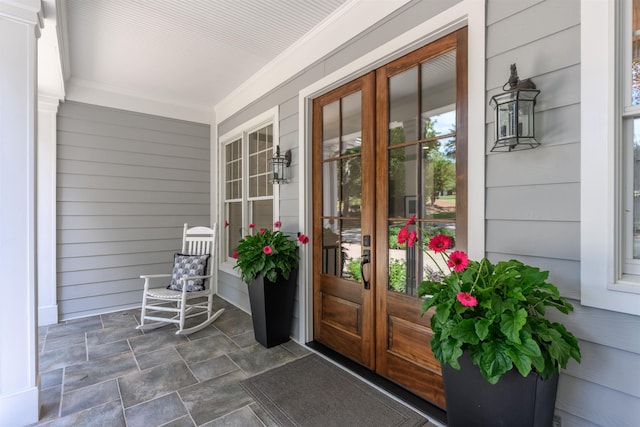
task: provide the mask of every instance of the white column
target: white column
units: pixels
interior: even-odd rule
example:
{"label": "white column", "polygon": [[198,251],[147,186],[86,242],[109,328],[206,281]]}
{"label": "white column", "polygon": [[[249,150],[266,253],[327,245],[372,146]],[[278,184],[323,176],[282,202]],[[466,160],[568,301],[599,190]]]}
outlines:
{"label": "white column", "polygon": [[37,261],[38,283],[38,327],[58,323],[56,268],[56,191],[57,115],[59,100],[55,97],[40,96],[38,100],[37,172]]}
{"label": "white column", "polygon": [[209,261],[214,263],[211,269],[213,276],[213,280],[211,286],[215,293],[218,293],[218,270],[222,254],[226,253],[222,244],[225,232],[224,227],[224,218],[220,213],[220,204],[219,163],[219,149],[216,116],[215,111],[211,113],[210,124],[210,223],[218,222],[217,235],[217,248],[216,259]]}
{"label": "white column", "polygon": [[39,400],[38,396],[37,329],[36,261],[35,186],[37,62],[37,38],[42,25],[41,4],[39,0],[0,0],[0,95],[0,183],[0,290],[1,294],[0,301],[0,425],[19,426],[38,421]]}

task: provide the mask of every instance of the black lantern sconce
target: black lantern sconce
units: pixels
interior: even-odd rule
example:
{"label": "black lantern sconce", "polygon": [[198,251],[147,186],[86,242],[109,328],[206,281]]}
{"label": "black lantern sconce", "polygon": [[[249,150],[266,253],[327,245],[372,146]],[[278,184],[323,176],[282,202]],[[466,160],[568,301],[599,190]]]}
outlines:
{"label": "black lantern sconce", "polygon": [[291,150],[287,150],[282,156],[280,152],[279,144],[276,148],[276,152],[273,158],[270,159],[271,169],[271,177],[270,182],[274,184],[288,183],[287,170],[291,163]]}
{"label": "black lantern sconce", "polygon": [[491,97],[490,104],[495,109],[495,142],[491,151],[510,151],[536,148],[541,144],[535,140],[535,100],[540,92],[530,79],[520,80],[517,74],[516,64],[512,64],[510,77],[503,87],[504,92]]}

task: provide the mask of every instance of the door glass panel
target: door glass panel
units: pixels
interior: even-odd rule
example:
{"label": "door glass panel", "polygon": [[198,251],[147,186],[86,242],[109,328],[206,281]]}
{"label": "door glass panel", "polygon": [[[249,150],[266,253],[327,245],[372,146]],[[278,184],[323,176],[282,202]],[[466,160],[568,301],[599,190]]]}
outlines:
{"label": "door glass panel", "polygon": [[455,194],[456,176],[456,172],[455,157],[449,156],[442,151],[442,148],[447,146],[448,141],[437,140],[432,142],[423,143],[421,152],[422,156],[421,162],[422,174],[422,197],[424,209],[421,216],[422,218],[443,219],[454,219],[456,210],[456,198]]}
{"label": "door glass panel", "polygon": [[417,172],[419,168],[416,154],[417,144],[412,146],[390,149],[389,151],[388,170],[389,218],[409,218],[418,211]]}
{"label": "door glass panel", "polygon": [[344,159],[341,162],[342,167],[341,174],[341,187],[342,191],[341,198],[342,216],[350,216],[360,217],[360,212],[362,197],[361,170],[361,157],[357,156]]}
{"label": "door glass panel", "polygon": [[322,203],[323,209],[322,216],[340,216],[341,212],[341,207],[339,191],[340,176],[339,171],[340,160],[335,160],[331,161],[328,161],[323,164],[323,183],[322,181],[323,199]]}
{"label": "door glass panel", "polygon": [[[417,286],[425,277],[431,277],[446,265],[439,254],[431,253],[435,261],[416,246],[410,247],[406,244],[398,245],[397,240],[398,233],[411,217],[415,214],[424,234],[418,237],[423,248],[427,248],[429,238],[440,233],[455,237],[456,198],[456,55],[453,50],[420,65],[420,77],[416,67],[389,79],[391,103],[388,160],[389,250],[388,269],[389,277],[388,290],[417,296]],[[415,111],[420,111],[420,129],[415,129],[416,123]],[[405,143],[404,147],[392,148],[398,143]],[[409,231],[417,230],[415,226],[410,226]]]}
{"label": "door glass panel", "polygon": [[362,123],[361,122],[361,92],[359,91],[347,96],[342,99],[342,143],[341,154],[350,154],[360,152],[361,148]]}
{"label": "door glass panel", "polygon": [[[406,244],[402,245],[398,244],[398,235],[405,223],[404,221],[390,221],[388,229],[389,253],[388,289],[394,291],[402,293],[407,293],[407,277],[412,278],[415,274],[415,263],[408,265],[408,252],[413,248],[407,248]],[[415,283],[415,280],[411,280],[410,283]]]}
{"label": "door glass panel", "polygon": [[418,67],[414,67],[406,71],[391,77],[389,80],[389,145],[393,145],[408,141],[418,140],[418,119],[417,114],[418,110]]}
{"label": "door glass panel", "polygon": [[340,233],[341,241],[341,250],[343,257],[342,273],[341,278],[360,281],[361,279],[360,271],[361,251],[361,227],[360,220],[350,219],[348,220],[342,220]]}
{"label": "door glass panel", "polygon": [[455,222],[425,222],[420,224],[423,232],[422,239],[424,243],[424,247],[431,256],[422,256],[421,260],[420,274],[419,281],[431,279],[436,280],[441,277],[443,272],[447,273],[449,270],[446,263],[445,257],[438,253],[428,250],[428,240],[432,237],[441,233],[450,237],[452,244],[451,251],[455,245]]}
{"label": "door glass panel", "polygon": [[442,135],[454,133],[456,124],[455,106],[456,94],[456,54],[454,50],[426,62],[421,67],[421,138],[431,138]]}
{"label": "door glass panel", "polygon": [[337,156],[340,151],[339,148],[340,126],[340,105],[338,100],[332,103],[324,106],[322,110],[322,125],[323,145],[322,143],[323,151],[323,159],[333,158]]}
{"label": "door glass panel", "polygon": [[341,270],[340,234],[339,233],[338,220],[332,218],[323,220],[322,251],[322,273],[327,275],[338,276]]}

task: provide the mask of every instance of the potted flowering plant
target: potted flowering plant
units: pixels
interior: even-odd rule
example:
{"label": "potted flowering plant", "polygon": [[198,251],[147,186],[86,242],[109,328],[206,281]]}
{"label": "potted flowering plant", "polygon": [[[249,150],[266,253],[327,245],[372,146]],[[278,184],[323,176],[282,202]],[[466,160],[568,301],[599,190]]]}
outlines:
{"label": "potted flowering plant", "polygon": [[240,270],[242,280],[249,285],[248,289],[255,335],[256,340],[267,348],[280,344],[289,340],[297,280],[297,271],[299,259],[298,244],[307,244],[310,238],[300,233],[296,240],[291,238],[280,230],[282,222],[276,221],[272,230],[264,229],[256,231],[254,223],[249,226],[251,232],[241,239],[233,256],[237,261],[235,268]]}
{"label": "potted flowering plant", "polygon": [[[442,365],[449,425],[476,425],[483,416],[490,425],[500,419],[499,408],[507,408],[504,425],[551,425],[559,370],[565,368],[571,357],[579,362],[581,357],[577,339],[562,324],[548,320],[545,316],[547,308],[552,307],[567,315],[573,309],[572,305],[560,296],[558,289],[547,281],[549,273],[516,260],[504,261],[494,264],[485,258],[479,261],[470,260],[465,252],[451,249],[451,238],[440,233],[424,243],[418,238],[419,228],[408,231],[415,221],[414,215],[398,234],[398,243],[419,247],[429,258],[435,267],[418,288],[418,296],[423,297],[422,314],[433,307],[430,323],[433,334],[430,343],[434,356]],[[527,424],[530,420],[523,421],[512,417],[530,413],[527,409],[518,410],[511,399],[522,399],[522,395],[509,388],[499,397],[498,410],[485,401],[499,390],[498,381],[503,388],[507,386],[505,377],[529,378],[543,388],[549,388],[548,405],[541,424]],[[459,379],[464,390],[454,390],[447,377]],[[456,407],[454,401],[456,395],[473,399]],[[490,386],[487,392],[479,392],[480,382]],[[467,393],[472,388],[478,393]],[[474,410],[489,412],[481,414]],[[526,404],[532,403],[524,398]]]}

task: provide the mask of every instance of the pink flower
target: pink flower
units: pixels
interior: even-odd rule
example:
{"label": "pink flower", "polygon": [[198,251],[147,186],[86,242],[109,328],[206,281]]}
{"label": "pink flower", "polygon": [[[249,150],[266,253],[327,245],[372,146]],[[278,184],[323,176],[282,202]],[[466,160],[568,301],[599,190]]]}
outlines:
{"label": "pink flower", "polygon": [[460,272],[464,270],[468,265],[469,261],[468,257],[466,253],[462,251],[453,251],[449,256],[447,263],[447,265],[455,271]]}
{"label": "pink flower", "polygon": [[270,246],[266,246],[263,248],[263,252],[268,255],[272,253],[273,251],[273,250]]}
{"label": "pink flower", "polygon": [[403,227],[398,234],[398,244],[403,244],[406,242],[407,242],[409,236],[409,232],[407,228],[405,227]]}
{"label": "pink flower", "polygon": [[264,235],[266,231],[267,230],[263,228],[263,229],[260,230],[260,234],[263,235]]}
{"label": "pink flower", "polygon": [[225,220],[224,224],[224,228],[226,228],[230,225],[229,224],[228,220]]}
{"label": "pink flower", "polygon": [[415,224],[416,214],[413,214],[411,218],[406,222],[405,226],[408,226],[413,224],[414,222]]}
{"label": "pink flower", "polygon": [[233,252],[232,257],[235,259],[239,258],[238,257],[238,252],[237,250]]}
{"label": "pink flower", "polygon": [[411,231],[408,237],[408,242],[407,242],[409,247],[413,247],[417,238],[417,234],[416,230],[412,230],[414,231]]}
{"label": "pink flower", "polygon": [[274,224],[274,228],[278,228],[277,229],[281,228],[281,224],[282,225],[280,221],[276,221]]}
{"label": "pink flower", "polygon": [[300,234],[300,236],[298,236],[298,241],[303,244],[305,244],[309,243],[309,237],[304,234]]}
{"label": "pink flower", "polygon": [[256,227],[256,224],[252,223],[250,224],[249,225],[249,229],[252,229]]}
{"label": "pink flower", "polygon": [[448,249],[451,245],[451,240],[447,235],[440,234],[431,238],[429,242],[428,247],[435,252],[443,252]]}
{"label": "pink flower", "polygon": [[473,307],[477,305],[477,300],[474,296],[467,292],[460,292],[456,295],[458,300],[463,306],[472,307]]}

